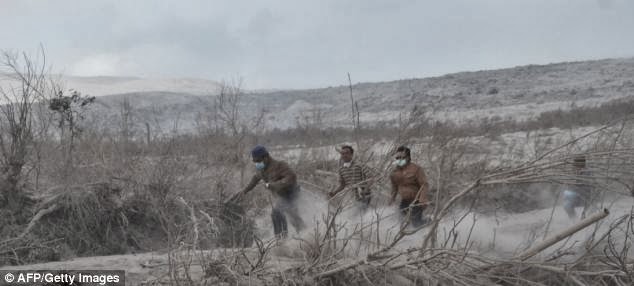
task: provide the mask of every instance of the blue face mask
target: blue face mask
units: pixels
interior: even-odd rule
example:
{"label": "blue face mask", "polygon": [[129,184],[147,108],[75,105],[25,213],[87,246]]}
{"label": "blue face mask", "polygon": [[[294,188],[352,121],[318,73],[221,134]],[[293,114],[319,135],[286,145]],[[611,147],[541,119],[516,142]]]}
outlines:
{"label": "blue face mask", "polygon": [[255,167],[257,170],[261,170],[265,168],[265,166],[264,162],[256,162],[255,165]]}
{"label": "blue face mask", "polygon": [[396,161],[395,159],[395,164],[400,167],[402,167],[406,165],[407,163],[406,159],[397,159]]}

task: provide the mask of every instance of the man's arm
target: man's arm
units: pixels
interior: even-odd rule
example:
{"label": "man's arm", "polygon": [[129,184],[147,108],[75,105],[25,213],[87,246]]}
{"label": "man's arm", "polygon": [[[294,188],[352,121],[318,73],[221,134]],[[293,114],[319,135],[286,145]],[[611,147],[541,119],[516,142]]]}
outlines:
{"label": "man's arm", "polygon": [[417,171],[416,173],[416,177],[417,181],[420,186],[419,190],[418,191],[418,199],[419,203],[423,204],[427,203],[427,195],[429,190],[429,186],[427,178],[425,173],[422,167],[419,166]]}
{"label": "man's arm", "polygon": [[393,204],[396,199],[396,197],[398,193],[398,187],[395,176],[393,173],[390,175],[391,187],[391,195],[392,195],[389,203],[390,205]]}
{"label": "man's arm", "polygon": [[255,188],[255,187],[262,178],[261,177],[259,173],[256,173],[252,178],[248,184],[241,192],[241,193],[245,194],[251,191],[251,190]]}
{"label": "man's arm", "polygon": [[230,197],[226,202],[235,202],[239,200],[241,200],[242,196],[243,196],[254,188],[261,179],[260,175],[257,172],[252,178],[246,187],[239,192]]}
{"label": "man's arm", "polygon": [[287,163],[281,161],[279,167],[279,171],[281,174],[281,179],[273,182],[269,182],[268,188],[276,192],[286,191],[292,187],[297,184],[297,179],[296,175],[293,170],[289,167]]}

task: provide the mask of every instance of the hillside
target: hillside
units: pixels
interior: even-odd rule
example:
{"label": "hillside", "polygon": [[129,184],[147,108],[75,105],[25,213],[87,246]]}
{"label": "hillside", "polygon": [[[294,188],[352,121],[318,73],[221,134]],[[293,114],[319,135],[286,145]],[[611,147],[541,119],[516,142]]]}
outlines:
{"label": "hillside", "polygon": [[[438,119],[456,122],[495,117],[503,119],[523,120],[535,117],[545,111],[561,109],[565,110],[571,107],[594,106],[611,100],[634,96],[634,59],[610,59],[606,60],[524,66],[500,70],[465,72],[424,79],[410,79],[388,82],[354,84],[352,92],[358,106],[362,125],[394,122],[414,106],[424,107],[430,115]],[[240,110],[243,115],[255,116],[261,112],[265,112],[266,128],[284,129],[296,127],[298,122],[317,121],[325,126],[350,126],[350,91],[348,86],[304,90],[288,90],[258,93],[246,93],[240,100]],[[178,117],[180,132],[192,131],[200,114],[209,114],[213,108],[214,96],[200,95],[200,89],[192,90],[165,83],[152,90],[130,90],[124,93],[119,89],[112,89],[112,94],[101,96],[97,99],[101,104],[98,112],[104,116],[118,115],[123,97],[128,99],[140,118],[164,123],[163,129],[172,128],[173,123]],[[86,85],[77,80],[77,86]],[[168,113],[156,112],[169,109]]]}

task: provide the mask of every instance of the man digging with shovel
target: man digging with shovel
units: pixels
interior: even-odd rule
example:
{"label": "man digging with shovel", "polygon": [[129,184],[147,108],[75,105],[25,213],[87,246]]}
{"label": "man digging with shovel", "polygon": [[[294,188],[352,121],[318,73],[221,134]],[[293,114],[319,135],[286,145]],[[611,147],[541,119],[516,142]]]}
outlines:
{"label": "man digging with shovel", "polygon": [[231,202],[235,202],[242,199],[244,195],[253,190],[260,181],[265,181],[264,187],[269,190],[276,196],[276,202],[274,203],[271,215],[275,236],[278,238],[287,238],[288,230],[286,215],[288,215],[291,223],[298,233],[304,228],[304,223],[298,212],[297,204],[300,188],[298,184],[296,175],[287,163],[273,159],[269,154],[265,147],[258,145],[251,152],[252,159],[255,164],[256,172],[247,186],[241,191],[228,200]]}

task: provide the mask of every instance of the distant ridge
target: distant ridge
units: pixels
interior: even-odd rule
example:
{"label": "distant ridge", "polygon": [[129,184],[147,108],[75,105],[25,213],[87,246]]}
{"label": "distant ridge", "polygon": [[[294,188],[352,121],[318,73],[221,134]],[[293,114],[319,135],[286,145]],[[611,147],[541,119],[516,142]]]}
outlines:
{"label": "distant ridge", "polygon": [[[415,106],[424,107],[428,115],[437,119],[457,122],[487,118],[522,120],[533,118],[545,111],[569,108],[573,106],[595,106],[608,101],[634,96],[634,58],[624,58],[522,66],[493,70],[462,72],[427,78],[353,84],[353,95],[359,107],[362,124],[394,123]],[[155,121],[169,125],[177,120],[184,131],[194,128],[201,116],[208,116],[221,83],[215,81],[198,79],[146,79],[130,77],[68,77],[66,86],[87,94],[98,96],[97,114],[111,118],[120,112],[120,104],[125,98],[142,118],[153,117]],[[298,90],[246,91],[240,103],[240,115],[248,119],[264,111],[267,129],[277,128],[282,129],[295,127],[300,123],[319,121],[324,126],[350,126],[350,91],[348,86]]]}

